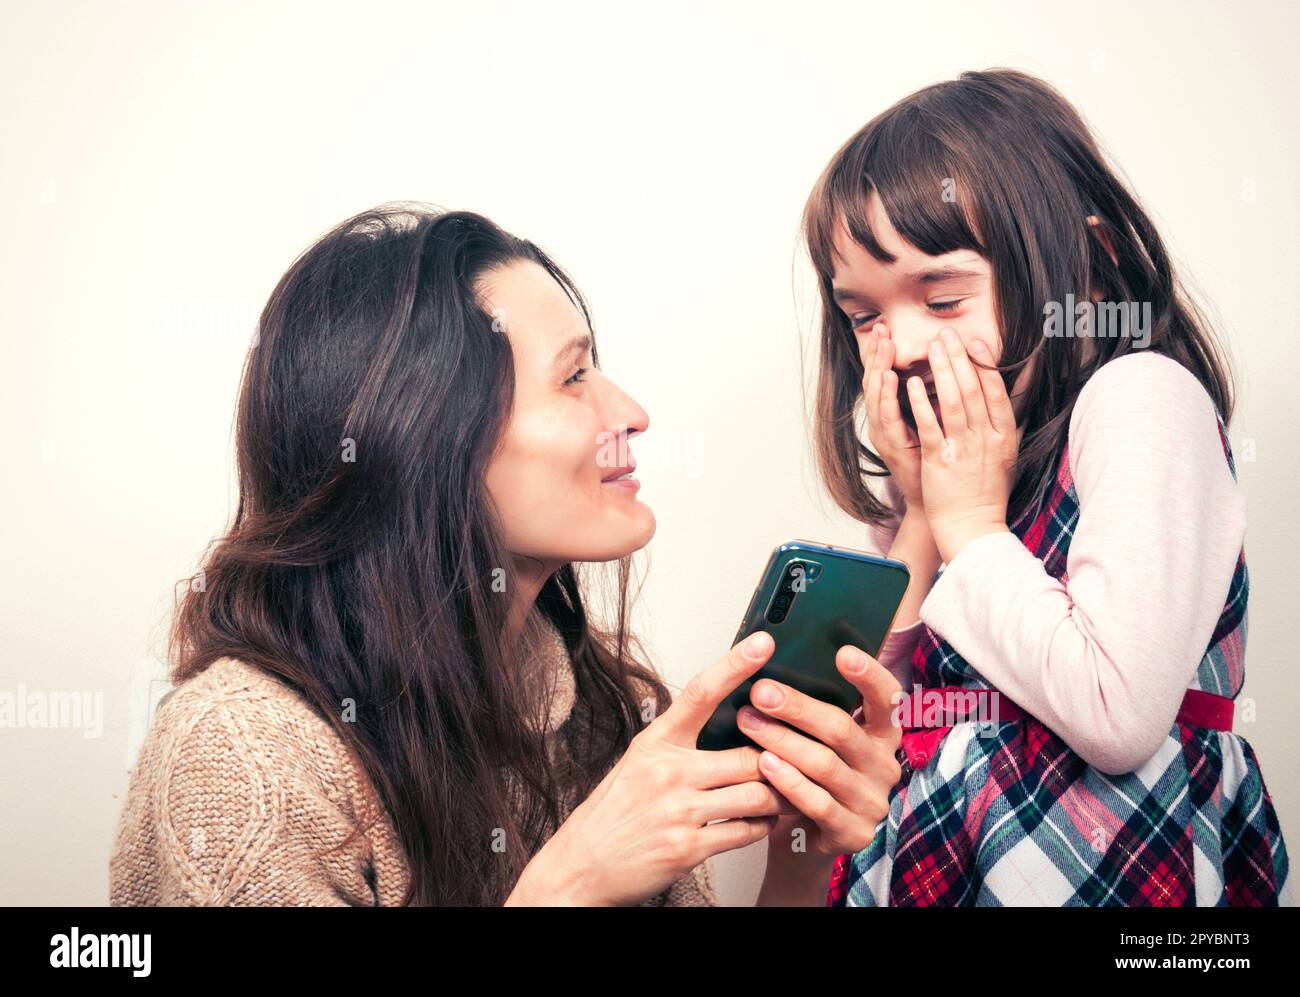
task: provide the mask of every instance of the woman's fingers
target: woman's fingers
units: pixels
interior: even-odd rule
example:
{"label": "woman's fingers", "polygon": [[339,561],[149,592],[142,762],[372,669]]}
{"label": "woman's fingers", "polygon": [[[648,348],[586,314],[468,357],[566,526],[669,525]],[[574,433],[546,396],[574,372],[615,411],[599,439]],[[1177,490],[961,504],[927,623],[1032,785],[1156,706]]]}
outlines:
{"label": "woman's fingers", "polygon": [[792,803],[765,781],[753,781],[748,783],[693,793],[692,800],[693,817],[701,825],[713,820],[791,814],[798,812]]}
{"label": "woman's fingers", "polygon": [[776,815],[750,818],[740,818],[722,821],[704,826],[697,832],[694,866],[715,854],[744,847],[767,838],[779,819]]}
{"label": "woman's fingers", "polygon": [[953,330],[945,328],[941,332],[941,338],[945,347],[949,364],[959,389],[967,425],[971,427],[982,427],[989,422],[982,384],[967,354],[967,350],[961,339]]}
{"label": "woman's fingers", "polygon": [[673,744],[694,749],[699,734],[719,704],[746,679],[763,667],[775,649],[774,639],[764,631],[758,631],[735,645],[719,660],[693,677],[666,711],[643,732]]}
{"label": "woman's fingers", "polygon": [[704,751],[694,750],[688,768],[684,769],[685,777],[693,789],[708,790],[742,784],[763,778],[758,764],[761,750],[748,745],[729,749]]}

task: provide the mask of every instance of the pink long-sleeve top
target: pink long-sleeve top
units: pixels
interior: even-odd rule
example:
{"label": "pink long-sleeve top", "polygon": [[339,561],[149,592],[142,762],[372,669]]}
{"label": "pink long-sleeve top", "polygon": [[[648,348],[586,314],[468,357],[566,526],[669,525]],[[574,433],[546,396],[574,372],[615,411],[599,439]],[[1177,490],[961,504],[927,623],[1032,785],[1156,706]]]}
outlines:
{"label": "pink long-sleeve top", "polygon": [[[1157,353],[1130,353],[1104,364],[1082,388],[1068,427],[1069,458],[1080,509],[1067,557],[1067,584],[1060,583],[1012,533],[993,533],[967,544],[940,573],[912,625],[892,631],[880,659],[909,691],[912,684],[910,659],[925,624],[942,637],[998,690],[1046,724],[1089,764],[1110,775],[1132,771],[1153,754],[1169,732],[1219,619],[1244,540],[1247,503],[1226,462],[1213,401],[1195,377],[1177,361]],[[897,528],[870,528],[876,549],[888,553]],[[901,513],[903,501],[891,479],[886,479],[886,498]]]}

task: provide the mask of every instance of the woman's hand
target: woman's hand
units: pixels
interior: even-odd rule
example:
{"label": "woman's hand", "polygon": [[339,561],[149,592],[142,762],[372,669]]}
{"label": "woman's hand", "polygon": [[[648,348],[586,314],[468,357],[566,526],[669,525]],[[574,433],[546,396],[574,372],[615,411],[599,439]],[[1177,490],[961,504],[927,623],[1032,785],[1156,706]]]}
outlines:
{"label": "woman's hand", "polygon": [[[966,544],[988,533],[1007,531],[1006,513],[1019,446],[1018,426],[999,371],[973,365],[960,338],[948,328],[930,346],[930,365],[933,372],[942,420],[941,428],[920,378],[908,378],[907,390],[921,445],[921,486],[924,494],[926,515],[939,553],[948,564]],[[977,340],[971,345],[976,360],[991,367],[994,361],[984,344]]]}
{"label": "woman's hand", "polygon": [[898,377],[892,368],[894,347],[887,328],[883,323],[877,322],[869,330],[855,332],[864,369],[863,388],[869,439],[892,475],[909,509],[922,509],[921,450],[917,436],[903,419],[899,402]]}
{"label": "woman's hand", "polygon": [[691,679],[666,712],[634,737],[627,751],[586,800],[579,805],[531,861],[507,903],[601,905],[633,905],[653,897],[713,854],[747,846],[766,837],[778,815],[793,810],[764,780],[758,766],[760,751],[750,746],[719,751],[696,750],[696,738],[717,707],[735,688],[769,661],[775,645],[771,635],[760,631],[733,647],[723,658]]}
{"label": "woman's hand", "polygon": [[830,857],[860,851],[871,842],[880,823],[889,813],[889,794],[902,776],[895,754],[901,742],[901,728],[893,722],[894,696],[901,691],[897,679],[866,652],[846,644],[836,654],[836,667],[862,693],[862,704],[856,718],[837,707],[811,697],[787,685],[765,678],[754,684],[750,694],[753,705],[740,710],[740,728],[764,750],[759,764],[765,777],[799,813],[779,819],[769,838],[768,868],[791,880],[796,875],[790,871],[801,867],[816,871],[823,897]]}

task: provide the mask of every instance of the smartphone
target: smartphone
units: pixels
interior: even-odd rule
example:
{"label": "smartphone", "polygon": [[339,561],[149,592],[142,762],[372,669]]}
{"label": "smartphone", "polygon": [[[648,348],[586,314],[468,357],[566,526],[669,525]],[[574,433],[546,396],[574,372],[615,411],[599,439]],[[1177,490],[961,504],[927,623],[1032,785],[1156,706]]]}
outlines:
{"label": "smartphone", "polygon": [[716,750],[755,744],[737,725],[738,709],[750,702],[750,688],[760,678],[770,678],[852,713],[860,701],[860,692],[836,669],[835,656],[841,645],[853,645],[876,657],[891,628],[911,576],[905,562],[848,549],[794,539],[776,548],[768,561],[732,645],[760,630],[767,630],[775,640],[775,651],[763,668],[741,684],[720,704],[697,738],[697,749]]}

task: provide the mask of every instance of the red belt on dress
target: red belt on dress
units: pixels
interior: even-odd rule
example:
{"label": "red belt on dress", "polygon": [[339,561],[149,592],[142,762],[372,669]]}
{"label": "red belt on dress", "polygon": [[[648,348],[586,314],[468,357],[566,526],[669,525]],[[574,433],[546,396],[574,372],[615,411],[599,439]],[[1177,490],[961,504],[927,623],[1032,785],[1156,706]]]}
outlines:
{"label": "red belt on dress", "polygon": [[[954,686],[924,688],[916,686],[908,698],[914,698],[919,690],[922,706],[912,705],[902,723],[902,748],[912,769],[917,770],[924,768],[939,743],[955,723],[967,720],[998,722],[1022,720],[1031,716],[1006,696],[993,689],[976,689]],[[1186,726],[1231,731],[1235,702],[1230,698],[1199,690],[1187,689],[1175,721]],[[943,725],[925,724],[926,700],[935,695],[942,696],[944,720]],[[948,704],[972,704],[976,709],[992,697],[992,708],[987,712],[979,711],[972,716],[965,710]]]}
{"label": "red belt on dress", "polygon": [[[1005,696],[992,689],[972,689],[954,686],[923,688],[917,686],[911,696],[921,693],[922,704],[918,711],[914,707],[906,711],[909,721],[917,712],[921,723],[902,722],[902,748],[912,769],[919,770],[926,766],[939,743],[955,723],[967,719],[995,722],[1029,719],[1029,714]],[[1199,690],[1187,689],[1176,719],[1181,725],[1228,731],[1232,729],[1234,703],[1232,699]],[[828,886],[827,904],[833,906],[844,900],[852,854],[843,854],[836,857]],[[925,697],[935,694],[943,696],[945,723],[941,726],[926,726],[925,721]],[[972,719],[964,710],[947,708],[951,701],[970,703],[973,696],[976,705],[993,696],[994,710],[989,713],[977,713]]]}

